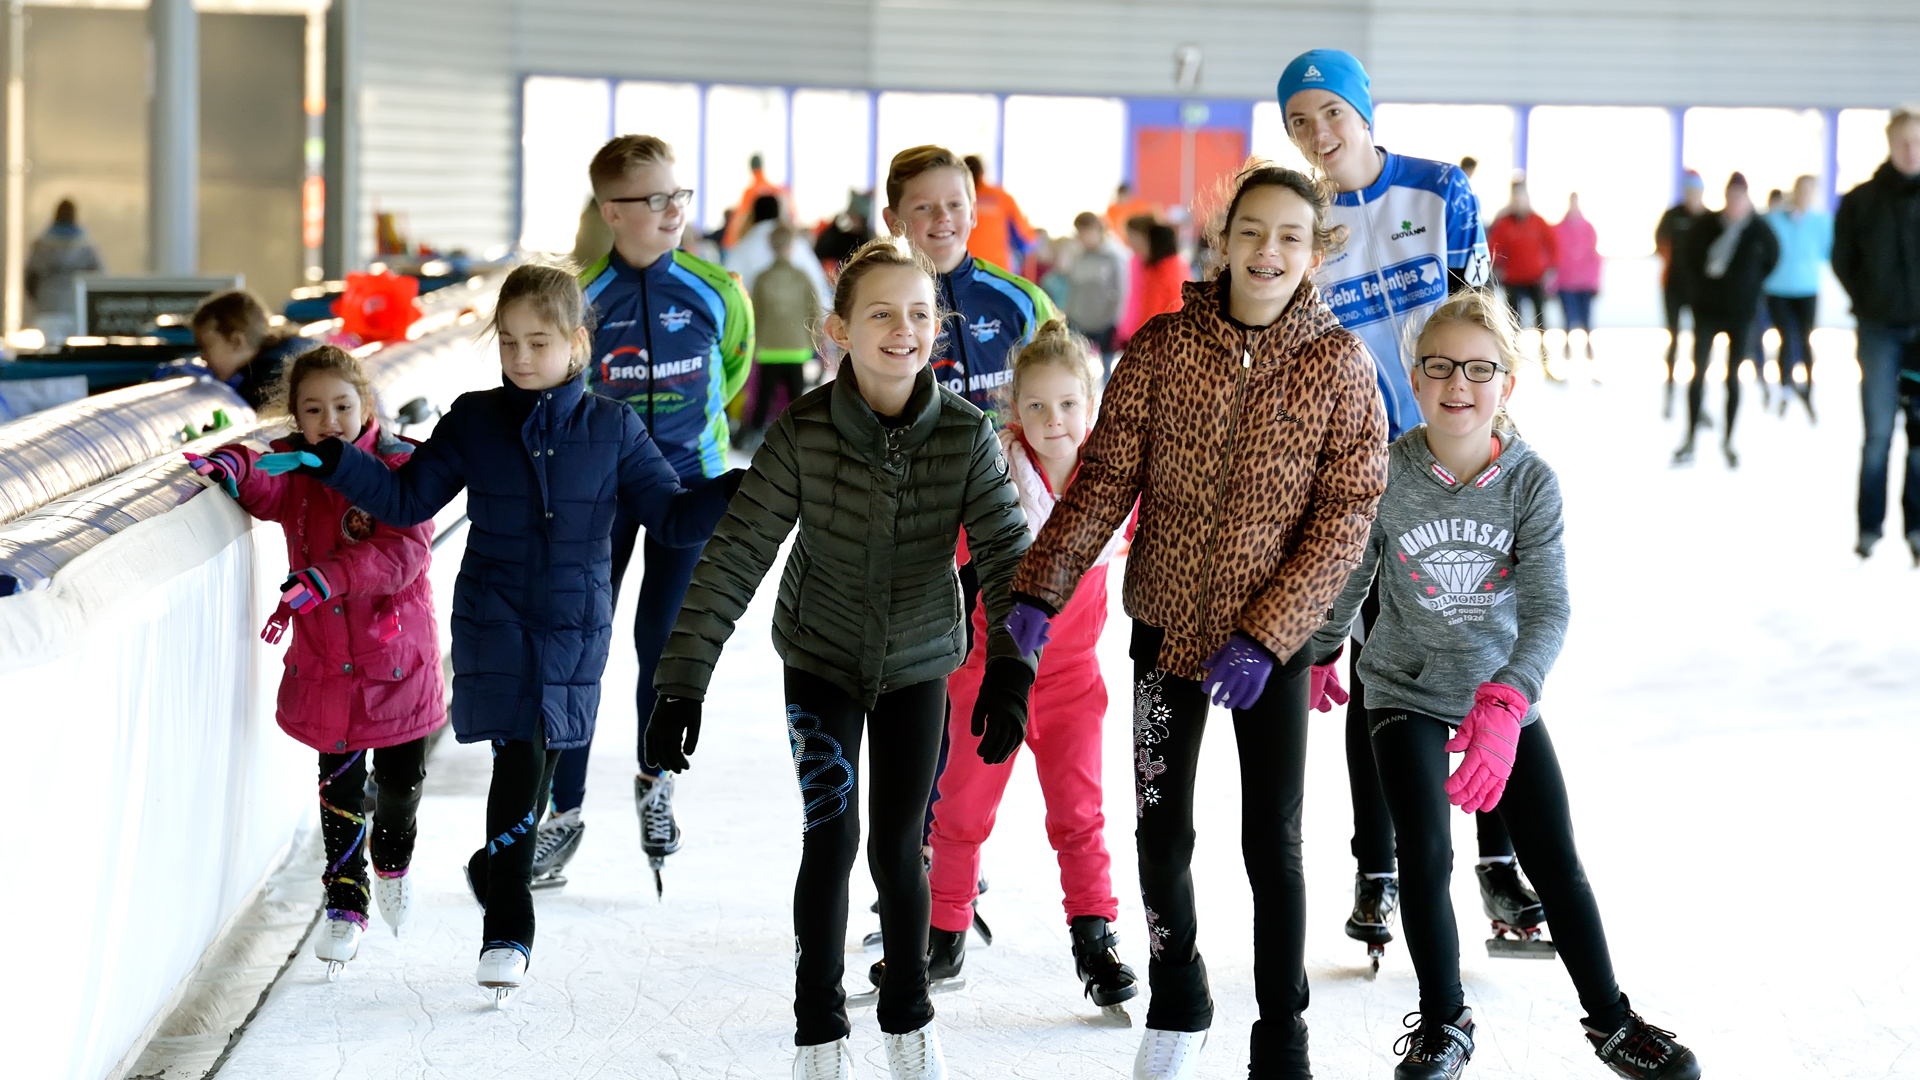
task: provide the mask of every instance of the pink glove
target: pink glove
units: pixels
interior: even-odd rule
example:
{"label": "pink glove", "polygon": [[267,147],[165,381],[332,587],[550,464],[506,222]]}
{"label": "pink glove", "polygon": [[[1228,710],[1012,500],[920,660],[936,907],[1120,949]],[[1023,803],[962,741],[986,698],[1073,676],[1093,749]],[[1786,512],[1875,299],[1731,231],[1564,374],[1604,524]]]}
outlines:
{"label": "pink glove", "polygon": [[1475,695],[1475,705],[1460,724],[1454,737],[1444,746],[1448,753],[1464,751],[1464,760],[1444,785],[1451,803],[1461,807],[1464,812],[1491,811],[1498,805],[1513,768],[1521,724],[1531,705],[1522,693],[1501,683],[1481,683]]}
{"label": "pink glove", "polygon": [[1344,652],[1344,645],[1322,664],[1311,666],[1310,671],[1309,704],[1315,711],[1330,712],[1333,704],[1346,705],[1350,699],[1339,680],[1335,666]]}

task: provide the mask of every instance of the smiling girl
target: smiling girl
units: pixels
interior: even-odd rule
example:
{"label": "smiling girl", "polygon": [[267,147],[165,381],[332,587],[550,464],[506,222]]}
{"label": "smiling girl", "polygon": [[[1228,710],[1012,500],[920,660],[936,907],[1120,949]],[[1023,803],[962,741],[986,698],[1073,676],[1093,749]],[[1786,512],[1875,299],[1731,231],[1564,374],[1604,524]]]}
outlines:
{"label": "smiling girl", "polygon": [[[319,752],[321,823],[326,855],[326,924],[315,933],[315,954],[334,976],[354,957],[367,922],[369,892],[396,936],[408,918],[413,894],[409,872],[425,770],[426,736],[445,722],[437,630],[427,573],[433,527],[430,522],[400,528],[376,523],[347,499],[309,477],[276,475],[256,466],[263,456],[237,442],[203,456],[185,455],[195,471],[222,487],[253,516],[283,525],[291,568],[279,606],[262,636],[272,643],[293,627],[278,699],[277,721],[288,734]],[[321,345],[284,368],[264,410],[291,413],[301,439],[349,441],[387,468],[398,468],[415,449],[385,432],[375,414],[373,388],[358,360],[338,348]],[[369,767],[379,787],[376,808],[370,823],[361,806]],[[365,874],[369,847],[375,876]]]}
{"label": "smiling girl", "polygon": [[[787,729],[803,801],[801,866],[795,891],[797,1079],[823,1080],[853,1075],[843,978],[850,869],[859,848],[860,741],[870,739],[868,860],[879,894],[886,955],[876,1008],[894,1078],[937,1080],[946,1076],[927,981],[928,887],[920,856],[922,822],[939,755],[948,677],[963,660],[964,630],[954,554],[963,531],[978,571],[989,625],[999,628],[1009,614],[1008,584],[1029,537],[1001,447],[982,412],[936,381],[929,366],[940,319],[931,264],[904,241],[883,238],[861,247],[842,268],[825,331],[847,354],[834,380],[802,396],[771,426],[734,503],[706,546],[655,679],[660,697],[645,734],[648,764],[680,772],[689,767],[715,662],[789,534],[799,526],[774,608],[773,643],[784,663]],[[1017,650],[1007,630],[987,634],[985,674],[970,724],[984,736],[978,753],[990,763],[1005,761],[1022,741],[1037,657]]]}
{"label": "smiling girl", "polygon": [[[1638,1080],[1692,1080],[1701,1074],[1693,1053],[1635,1014],[1616,984],[1597,905],[1574,845],[1567,790],[1538,705],[1569,621],[1561,497],[1555,474],[1503,417],[1520,356],[1511,312],[1489,293],[1475,290],[1453,296],[1435,312],[1419,335],[1411,384],[1427,422],[1393,444],[1387,489],[1369,537],[1365,558],[1305,651],[1317,657],[1315,684],[1332,681],[1330,667],[1377,575],[1381,603],[1358,668],[1368,690],[1366,723],[1397,839],[1405,934],[1420,986],[1420,1009],[1408,1018],[1395,1080],[1457,1080],[1474,1050],[1475,1025],[1460,982],[1458,939],[1449,887],[1451,860],[1449,802],[1467,812],[1498,811],[1553,923],[1555,943],[1587,1013],[1582,1026],[1593,1050],[1616,1074]],[[1450,777],[1448,754],[1465,753]]]}
{"label": "smiling girl", "polygon": [[1216,236],[1218,279],[1186,285],[1182,309],[1147,321],[1116,368],[1076,475],[1026,557],[1015,581],[1014,626],[1022,647],[1045,639],[1045,621],[1066,611],[1080,583],[1138,499],[1139,519],[1125,582],[1125,608],[1133,620],[1136,841],[1148,922],[1150,1006],[1133,1073],[1140,1080],[1171,1080],[1195,1076],[1213,1011],[1198,935],[1191,864],[1199,752],[1210,700],[1231,710],[1241,769],[1244,854],[1254,899],[1255,984],[1261,1012],[1251,1037],[1252,1076],[1308,1077],[1301,822],[1306,750],[1308,656],[1301,648],[1357,563],[1385,477],[1384,418],[1370,357],[1325,305],[1310,276],[1340,237],[1325,226],[1326,195],[1299,172],[1255,160],[1241,172]]}

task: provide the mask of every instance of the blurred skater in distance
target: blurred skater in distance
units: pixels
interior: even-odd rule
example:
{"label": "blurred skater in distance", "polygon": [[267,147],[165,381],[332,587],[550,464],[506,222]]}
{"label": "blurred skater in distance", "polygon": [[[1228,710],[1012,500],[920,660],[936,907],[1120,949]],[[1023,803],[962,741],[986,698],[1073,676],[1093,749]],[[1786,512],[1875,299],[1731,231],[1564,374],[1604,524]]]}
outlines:
{"label": "blurred skater in distance", "polygon": [[31,244],[24,272],[24,287],[34,312],[30,325],[42,331],[46,347],[58,349],[67,338],[78,333],[75,280],[80,275],[105,273],[105,267],[92,240],[78,223],[76,203],[70,198],[58,202],[50,226]]}
{"label": "blurred skater in distance", "polygon": [[804,393],[806,364],[815,357],[811,327],[821,318],[825,305],[825,294],[818,290],[810,275],[794,264],[788,253],[797,248],[811,258],[811,252],[798,242],[792,227],[782,224],[773,229],[768,238],[774,262],[758,274],[750,289],[756,324],[754,403],[745,430],[755,440],[764,432],[769,413],[774,411],[776,393],[784,392],[783,407],[788,407]]}
{"label": "blurred skater in distance", "polygon": [[1694,458],[1697,433],[1702,424],[1709,359],[1715,337],[1723,334],[1728,338],[1722,442],[1722,451],[1729,468],[1737,468],[1739,459],[1732,442],[1741,396],[1738,374],[1759,305],[1763,284],[1778,260],[1779,245],[1774,233],[1755,212],[1743,173],[1731,173],[1725,191],[1725,209],[1711,213],[1688,229],[1679,257],[1690,284],[1690,301],[1694,314],[1693,373],[1688,392],[1688,426],[1685,440],[1673,457],[1674,464],[1689,464]]}
{"label": "blurred skater in distance", "polygon": [[1832,259],[1834,271],[1850,296],[1857,323],[1857,357],[1862,374],[1861,395],[1864,431],[1858,502],[1857,554],[1867,559],[1881,537],[1885,521],[1890,447],[1895,418],[1903,409],[1906,417],[1907,449],[1901,500],[1903,527],[1916,567],[1920,567],[1920,262],[1915,261],[1920,249],[1920,106],[1904,106],[1893,111],[1886,130],[1890,155],[1871,178],[1843,196],[1836,216]]}
{"label": "blurred skater in distance", "polygon": [[[1001,448],[982,412],[936,380],[929,366],[941,322],[934,265],[917,248],[895,237],[863,246],[842,269],[825,331],[847,354],[835,379],[804,396],[771,425],[735,500],[706,547],[655,679],[660,697],[647,726],[647,760],[656,767],[684,771],[697,744],[715,664],[788,536],[797,527],[775,605],[772,642],[784,665],[788,736],[803,801],[802,852],[794,895],[796,1080],[834,1080],[852,1071],[844,976],[850,871],[859,848],[861,787],[866,786],[870,824],[867,859],[879,894],[885,954],[875,1010],[895,1080],[937,1080],[946,1076],[927,978],[928,892],[920,851],[929,797],[941,753],[948,678],[966,653],[954,567],[957,543],[964,530],[988,619],[986,672],[969,722],[987,762],[1004,761],[1020,745],[1027,727],[1027,700],[1038,658],[1007,631],[1009,581],[1029,538]],[[867,777],[858,776],[862,739],[869,741]]]}
{"label": "blurred skater in distance", "polygon": [[1236,177],[1233,197],[1211,232],[1223,268],[1215,280],[1186,284],[1180,310],[1147,321],[1117,365],[1075,477],[1041,529],[1015,580],[1014,626],[1032,626],[1065,615],[1080,585],[1139,500],[1139,525],[1129,558],[1124,605],[1133,620],[1136,846],[1148,925],[1150,1004],[1133,1074],[1136,1080],[1185,1080],[1195,1075],[1214,1014],[1205,965],[1197,946],[1198,918],[1192,873],[1194,793],[1210,702],[1229,708],[1241,769],[1243,851],[1253,895],[1256,996],[1261,1010],[1251,1032],[1251,1077],[1308,1077],[1305,897],[1300,841],[1307,724],[1307,638],[1359,559],[1373,505],[1384,485],[1384,418],[1367,350],[1334,317],[1309,277],[1340,238],[1327,223],[1327,196],[1303,174],[1255,158]]}
{"label": "blurred skater in distance", "polygon": [[1127,297],[1128,260],[1124,249],[1114,243],[1101,218],[1090,212],[1081,212],[1074,221],[1079,248],[1069,271],[1071,284],[1066,309],[1068,325],[1074,332],[1087,338],[1097,350],[1102,363],[1102,384],[1110,371],[1115,349],[1117,330]]}
{"label": "blurred skater in distance", "polygon": [[[1413,387],[1428,421],[1393,444],[1386,487],[1360,563],[1307,647],[1323,686],[1359,612],[1378,580],[1380,613],[1369,621],[1362,677],[1368,685],[1370,739],[1396,832],[1403,879],[1401,898],[1407,943],[1419,980],[1419,1007],[1397,1045],[1396,1080],[1457,1080],[1475,1048],[1476,1024],[1464,1001],[1452,896],[1450,803],[1466,812],[1498,812],[1553,924],[1555,944],[1587,1014],[1581,1023],[1591,1049],[1616,1074],[1636,1080],[1695,1080],[1701,1072],[1692,1052],[1640,1018],[1618,988],[1596,902],[1575,848],[1567,791],[1539,706],[1546,678],[1561,649],[1569,617],[1561,497],[1554,471],[1515,432],[1504,411],[1522,355],[1509,308],[1483,291],[1453,296],[1434,313],[1418,338]],[[1465,754],[1449,778],[1449,753]]]}
{"label": "blurred skater in distance", "polygon": [[[280,604],[261,636],[273,643],[292,627],[275,717],[285,732],[319,752],[321,821],[325,853],[326,924],[316,932],[315,953],[333,975],[354,957],[367,922],[370,891],[396,936],[409,916],[413,890],[409,873],[425,771],[427,735],[446,721],[437,630],[428,578],[433,524],[427,520],[401,528],[382,523],[309,475],[278,475],[256,466],[263,455],[236,442],[204,456],[186,455],[194,470],[232,495],[249,514],[284,527],[290,567]],[[371,381],[357,359],[333,346],[320,346],[295,359],[277,378],[264,413],[289,413],[302,441],[350,441],[386,470],[408,461],[415,447],[386,433],[377,418]],[[371,821],[364,815],[363,796],[369,770],[378,785],[377,803]],[[274,452],[291,450],[290,440],[275,440]],[[365,875],[370,848],[375,877]]]}
{"label": "blurred skater in distance", "polygon": [[1555,243],[1555,289],[1561,305],[1566,332],[1565,357],[1573,359],[1573,335],[1576,329],[1582,333],[1587,361],[1595,359],[1592,341],[1592,304],[1600,288],[1603,262],[1597,248],[1597,231],[1581,211],[1578,192],[1569,193],[1566,214],[1553,227]]}
{"label": "blurred skater in distance", "polygon": [[1137,216],[1127,222],[1127,243],[1135,255],[1131,268],[1127,314],[1119,323],[1116,339],[1122,347],[1143,324],[1154,316],[1178,310],[1182,303],[1182,288],[1191,276],[1189,263],[1179,250],[1178,232],[1171,226],[1153,217]]}
{"label": "blurred skater in distance", "polygon": [[1682,201],[1664,211],[1657,224],[1655,232],[1656,251],[1662,260],[1663,303],[1669,340],[1665,356],[1666,378],[1663,401],[1663,419],[1672,417],[1681,311],[1691,304],[1692,285],[1688,268],[1681,256],[1686,247],[1688,234],[1708,213],[1704,204],[1704,181],[1697,171],[1688,168],[1683,174],[1681,183]]}
{"label": "blurred skater in distance", "polygon": [[1522,318],[1520,304],[1523,299],[1530,308],[1530,323],[1533,330],[1541,335],[1540,354],[1545,361],[1545,295],[1553,289],[1557,254],[1555,229],[1533,210],[1525,182],[1516,181],[1511,186],[1510,202],[1496,217],[1487,231],[1487,240],[1493,263],[1494,278],[1518,321]]}
{"label": "blurred skater in distance", "polygon": [[467,862],[468,881],[485,914],[476,981],[502,999],[525,979],[536,926],[529,888],[539,810],[560,752],[591,742],[612,630],[610,549],[617,509],[669,545],[702,544],[726,506],[732,484],[726,476],[683,487],[630,406],[586,392],[583,375],[590,342],[582,293],[570,274],[554,267],[523,265],[510,272],[501,287],[490,327],[499,345],[502,386],[459,396],[407,462],[390,472],[376,457],[338,438],[289,438],[290,452],[261,457],[254,467],[315,477],[381,521],[404,529],[428,521],[464,488],[472,525],[453,599],[453,727],[460,742],[490,742],[494,768],[486,809],[486,842]]}
{"label": "blurred skater in distance", "polygon": [[1026,258],[1034,249],[1039,236],[1011,194],[1003,188],[987,182],[983,160],[979,155],[970,154],[962,158],[974,184],[976,224],[968,236],[967,249],[974,257],[1019,273],[1024,271]]}
{"label": "blurred skater in distance", "polygon": [[1767,311],[1780,336],[1776,363],[1782,389],[1779,411],[1783,416],[1793,395],[1799,397],[1811,423],[1816,418],[1812,398],[1812,365],[1811,334],[1817,319],[1817,300],[1821,266],[1831,258],[1834,236],[1833,219],[1818,206],[1819,182],[1815,176],[1803,175],[1795,180],[1790,204],[1766,216],[1780,246],[1780,259],[1764,283]]}
{"label": "blurred skater in distance", "polygon": [[[657,137],[629,133],[606,142],[589,163],[588,176],[614,241],[609,253],[576,277],[591,312],[591,349],[586,369],[589,392],[626,403],[683,487],[695,488],[726,471],[730,429],[726,408],[748,381],[756,334],[753,309],[739,279],[722,267],[680,249],[693,192],[681,184],[673,149]],[[641,730],[636,734],[633,796],[643,851],[654,871],[658,893],[665,859],[679,850],[683,836],[674,810],[675,780],[643,765],[644,720],[654,701],[652,674],[700,553],[699,543],[679,544],[642,529],[622,503],[613,522],[610,603],[617,604],[624,577],[637,554],[642,565],[631,633],[639,669],[634,694]],[[543,887],[563,883],[560,873],[581,842],[591,743],[564,749],[554,772],[551,800],[536,851],[536,881]],[[742,239],[735,252],[756,247],[770,259],[769,223]],[[766,195],[763,208],[778,216],[778,200]]]}
{"label": "blurred skater in distance", "polygon": [[[1116,1006],[1136,995],[1134,972],[1119,961],[1110,924],[1119,916],[1103,834],[1101,744],[1108,694],[1095,649],[1107,619],[1107,565],[1124,540],[1118,531],[1111,536],[1053,624],[1032,691],[1027,739],[1046,805],[1046,832],[1057,856],[1074,957],[1085,994],[1101,1007]],[[961,973],[980,875],[980,847],[994,830],[998,807],[1014,768],[1014,757],[990,765],[977,753],[983,737],[973,732],[971,719],[988,667],[985,612],[973,610],[973,646],[963,666],[948,679],[950,752],[932,825],[930,979],[953,978]],[[1008,385],[1009,421],[997,436],[1030,533],[1039,531],[1072,480],[1093,416],[1101,377],[1090,344],[1056,318],[1013,355],[1014,379]]]}

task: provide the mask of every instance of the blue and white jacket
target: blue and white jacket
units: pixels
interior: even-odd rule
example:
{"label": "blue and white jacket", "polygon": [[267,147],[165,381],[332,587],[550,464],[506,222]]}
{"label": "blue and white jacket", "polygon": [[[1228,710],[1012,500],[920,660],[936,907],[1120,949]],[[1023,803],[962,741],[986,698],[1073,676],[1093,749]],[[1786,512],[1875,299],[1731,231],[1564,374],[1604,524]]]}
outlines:
{"label": "blue and white jacket", "polygon": [[[990,262],[967,255],[952,272],[938,276],[939,304],[952,315],[942,321],[931,365],[936,380],[1000,422],[996,413],[1001,387],[1012,379],[1008,356],[1013,348],[1030,340],[1041,325],[1058,316],[1050,297],[1037,285]],[[964,333],[951,333],[957,327],[964,327]]]}

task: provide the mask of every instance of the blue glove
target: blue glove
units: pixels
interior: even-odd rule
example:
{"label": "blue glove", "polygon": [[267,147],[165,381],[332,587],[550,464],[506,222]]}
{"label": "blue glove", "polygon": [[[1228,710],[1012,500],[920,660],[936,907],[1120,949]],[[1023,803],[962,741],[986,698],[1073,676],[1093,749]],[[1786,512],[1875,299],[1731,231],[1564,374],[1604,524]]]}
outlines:
{"label": "blue glove", "polygon": [[1022,656],[1030,656],[1050,641],[1050,617],[1046,612],[1034,605],[1024,601],[1016,601],[1004,624]]}
{"label": "blue glove", "polygon": [[300,451],[294,452],[274,453],[263,455],[256,460],[255,467],[270,475],[276,476],[308,469],[316,469],[322,465],[321,458],[309,452]]}
{"label": "blue glove", "polygon": [[296,431],[284,441],[292,448],[289,452],[265,455],[255,463],[273,476],[296,471],[322,478],[330,476],[338,466],[344,451],[344,444],[340,439],[330,437],[316,442],[309,442]]}
{"label": "blue glove", "polygon": [[1206,673],[1203,686],[1213,703],[1232,709],[1250,709],[1259,699],[1276,662],[1274,656],[1263,647],[1242,633],[1236,632],[1201,665]]}

